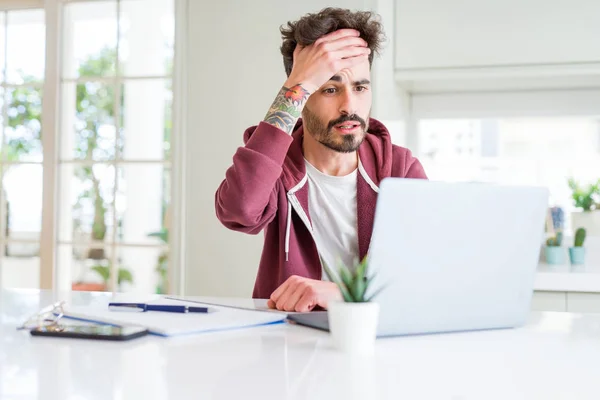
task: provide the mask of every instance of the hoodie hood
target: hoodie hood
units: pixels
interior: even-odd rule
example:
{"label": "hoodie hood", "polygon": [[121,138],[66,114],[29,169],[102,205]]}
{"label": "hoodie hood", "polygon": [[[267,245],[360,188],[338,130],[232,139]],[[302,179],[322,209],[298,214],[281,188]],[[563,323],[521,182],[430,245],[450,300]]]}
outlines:
{"label": "hoodie hood", "polygon": [[[363,214],[369,213],[368,220],[372,220],[380,181],[385,177],[390,175],[392,168],[392,156],[393,148],[389,132],[382,123],[370,117],[368,130],[358,150],[358,172],[359,179],[357,189],[360,200],[367,199],[358,203],[359,222]],[[296,211],[312,235],[312,224],[308,208],[308,190],[306,186],[307,176],[302,144],[304,134],[303,129],[302,119],[298,119],[292,134],[292,141],[285,160],[281,177],[288,199],[284,243],[285,259],[288,260],[290,245],[290,236],[292,220],[292,210]],[[363,226],[359,223],[359,236],[369,238],[360,240],[359,246],[361,259],[367,251],[370,240],[370,226]],[[244,143],[248,141],[257,127],[251,127],[244,133]]]}
{"label": "hoodie hood", "polygon": [[[365,179],[370,182],[371,186],[378,187],[382,179],[390,175],[392,168],[393,156],[392,158],[393,147],[390,134],[386,127],[379,121],[373,118],[370,118],[367,132],[362,143],[357,151],[358,153],[360,174],[367,175]],[[296,187],[306,176],[306,171],[302,143],[304,133],[302,120],[300,117],[295,126],[292,135],[293,140],[284,163],[282,178],[287,192]],[[243,135],[244,144],[246,144],[258,126],[254,126],[247,129]]]}

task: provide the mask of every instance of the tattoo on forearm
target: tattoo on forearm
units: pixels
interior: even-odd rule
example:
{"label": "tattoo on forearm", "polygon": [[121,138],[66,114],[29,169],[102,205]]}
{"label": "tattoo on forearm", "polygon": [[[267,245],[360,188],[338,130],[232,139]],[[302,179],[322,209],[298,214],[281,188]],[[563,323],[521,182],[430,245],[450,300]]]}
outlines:
{"label": "tattoo on forearm", "polygon": [[264,121],[288,133],[292,133],[294,127],[298,118],[301,116],[301,112],[304,105],[310,94],[299,84],[290,88],[282,87],[275,100],[272,104],[264,119]]}

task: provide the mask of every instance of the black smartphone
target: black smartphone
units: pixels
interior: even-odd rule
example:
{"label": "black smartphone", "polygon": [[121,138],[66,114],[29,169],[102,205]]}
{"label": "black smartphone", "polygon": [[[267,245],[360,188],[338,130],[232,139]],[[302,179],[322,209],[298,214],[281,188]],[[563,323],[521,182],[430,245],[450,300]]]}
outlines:
{"label": "black smartphone", "polygon": [[141,337],[149,333],[147,329],[142,327],[130,326],[92,325],[66,325],[58,327],[40,327],[30,330],[31,336],[45,336],[52,337],[75,338],[102,340],[123,341]]}

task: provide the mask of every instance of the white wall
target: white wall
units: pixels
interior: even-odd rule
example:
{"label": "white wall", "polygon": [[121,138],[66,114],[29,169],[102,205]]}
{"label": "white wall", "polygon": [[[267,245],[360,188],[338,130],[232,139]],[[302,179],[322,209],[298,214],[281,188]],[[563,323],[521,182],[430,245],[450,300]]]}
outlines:
{"label": "white wall", "polygon": [[485,118],[508,117],[545,117],[562,115],[581,116],[600,115],[600,90],[582,90],[491,92],[457,93],[419,94],[412,96],[412,110],[415,118]]}
{"label": "white wall", "polygon": [[408,124],[407,117],[410,111],[410,100],[407,91],[395,81],[395,70],[394,63],[396,52],[395,20],[395,0],[377,0],[372,2],[371,6],[381,17],[381,21],[385,29],[386,39],[378,59],[373,65],[372,73],[373,95],[373,112],[372,116],[382,121],[390,132],[393,143],[404,146],[408,143],[406,133]]}
{"label": "white wall", "polygon": [[[187,148],[188,165],[187,194],[185,293],[191,295],[251,296],[264,236],[251,236],[230,231],[222,227],[215,217],[214,194],[232,160],[236,148],[242,144],[242,133],[248,127],[261,121],[286,77],[279,49],[281,42],[279,27],[289,20],[297,19],[307,12],[317,11],[327,6],[338,6],[354,9],[364,9],[379,6],[393,8],[393,0],[378,1],[360,0],[333,1],[315,0],[282,3],[274,0],[255,2],[224,0],[217,2],[190,1],[188,17],[188,51]],[[406,107],[402,103],[402,92],[390,93],[384,97],[396,101],[395,105],[388,107],[384,116],[387,120],[400,121]],[[379,85],[392,85],[392,51],[390,47],[387,54],[389,66],[384,72],[388,75]],[[384,96],[373,100],[383,105]]]}
{"label": "white wall", "polygon": [[600,4],[597,0],[484,0],[460,0],[456,1],[438,0],[397,0],[397,51],[396,66],[403,69],[461,67],[505,65],[525,65],[600,62],[600,26],[598,19]]}
{"label": "white wall", "polygon": [[396,80],[410,93],[426,93],[478,91],[505,92],[510,91],[587,89],[600,87],[600,27],[595,16],[600,15],[600,3],[596,0],[558,0],[549,2],[544,0],[461,0],[457,1],[435,0],[395,0],[395,58]]}

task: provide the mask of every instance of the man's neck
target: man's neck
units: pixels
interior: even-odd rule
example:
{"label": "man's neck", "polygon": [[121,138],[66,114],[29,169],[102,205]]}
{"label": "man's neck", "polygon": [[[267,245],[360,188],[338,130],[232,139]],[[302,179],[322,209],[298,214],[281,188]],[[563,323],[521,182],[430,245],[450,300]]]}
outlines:
{"label": "man's neck", "polygon": [[327,147],[313,139],[311,135],[305,132],[303,142],[303,150],[305,159],[312,165],[320,171],[325,174],[333,176],[344,176],[349,174],[358,168],[358,161],[357,152],[345,153],[338,152]]}

